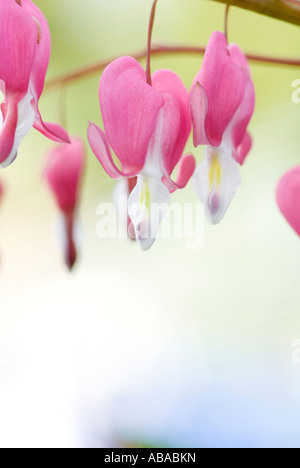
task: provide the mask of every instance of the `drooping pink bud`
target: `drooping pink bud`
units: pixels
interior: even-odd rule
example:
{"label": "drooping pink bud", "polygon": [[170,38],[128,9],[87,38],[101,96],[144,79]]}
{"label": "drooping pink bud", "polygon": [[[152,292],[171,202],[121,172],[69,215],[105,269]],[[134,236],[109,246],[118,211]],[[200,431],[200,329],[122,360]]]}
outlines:
{"label": "drooping pink bud", "polygon": [[286,173],[281,179],[278,185],[277,190],[277,202],[280,210],[288,222],[298,235],[300,236],[300,166],[297,166]]}
{"label": "drooping pink bud", "polygon": [[63,216],[63,222],[64,252],[66,264],[71,270],[76,261],[77,256],[75,235],[77,210],[80,197],[81,186],[85,160],[85,149],[81,138],[71,138],[71,144],[65,144],[57,147],[50,151],[43,173],[43,176],[52,192],[58,207]]}
{"label": "drooping pink bud", "polygon": [[65,130],[55,124],[44,124],[39,113],[38,104],[43,88],[50,55],[50,35],[46,19],[34,3],[29,0],[23,0],[19,2],[11,0],[0,0],[0,88],[4,96],[4,101],[1,106],[2,118],[3,123],[0,127],[0,167],[5,167],[12,163],[16,157],[20,143],[33,126],[51,139],[58,142],[68,142],[69,138]]}

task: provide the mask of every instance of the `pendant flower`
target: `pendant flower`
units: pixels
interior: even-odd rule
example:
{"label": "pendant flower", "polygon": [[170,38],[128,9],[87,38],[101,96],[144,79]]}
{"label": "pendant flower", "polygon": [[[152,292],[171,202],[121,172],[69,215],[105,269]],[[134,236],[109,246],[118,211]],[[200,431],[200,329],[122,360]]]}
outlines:
{"label": "pendant flower", "polygon": [[195,191],[205,206],[206,215],[210,223],[217,224],[222,220],[240,184],[241,180],[238,164],[242,165],[252,145],[251,137],[247,132],[247,126],[254,112],[255,100],[255,93],[247,59],[237,45],[233,44],[228,45],[226,38],[221,32],[216,31],[212,34],[207,47],[202,67],[195,80],[190,95],[190,105],[194,135],[194,146],[207,145],[204,160],[195,171],[193,183]]}
{"label": "pendant flower", "polygon": [[300,237],[300,166],[297,166],[285,174],[281,179],[278,185],[277,190],[277,202],[280,210],[288,222]]}
{"label": "pendant flower", "polygon": [[65,261],[70,271],[73,267],[77,258],[76,236],[77,222],[77,209],[79,202],[80,192],[85,160],[85,148],[80,138],[73,138],[70,144],[65,144],[57,147],[50,151],[43,173],[43,176],[54,196],[57,205],[62,215],[62,228],[63,246]]}
{"label": "pendant flower", "polygon": [[[169,206],[170,194],[177,189],[185,187],[195,169],[195,162],[192,155],[182,156],[191,128],[191,122],[188,103],[188,93],[180,79],[176,74],[168,70],[160,70],[152,75],[152,86],[148,84],[145,71],[137,61],[130,57],[121,57],[110,64],[103,73],[100,81],[99,96],[105,133],[93,123],[88,124],[88,137],[91,148],[109,176],[115,179],[137,177],[137,184],[129,196],[128,205],[129,215],[134,226],[137,240],[143,250],[149,249],[155,241],[161,220]],[[179,167],[176,182],[172,181],[171,174],[178,163]],[[111,149],[113,150],[121,165],[120,170],[113,161]]]}
{"label": "pendant flower", "polygon": [[44,123],[38,109],[38,102],[42,92],[50,55],[50,35],[46,19],[37,7],[29,0],[0,0],[0,89],[4,96],[4,100],[1,105],[0,120],[0,167],[5,167],[11,164],[17,156],[18,148],[22,140],[33,126],[47,137],[58,142],[69,142],[69,137],[63,128],[55,124]]}

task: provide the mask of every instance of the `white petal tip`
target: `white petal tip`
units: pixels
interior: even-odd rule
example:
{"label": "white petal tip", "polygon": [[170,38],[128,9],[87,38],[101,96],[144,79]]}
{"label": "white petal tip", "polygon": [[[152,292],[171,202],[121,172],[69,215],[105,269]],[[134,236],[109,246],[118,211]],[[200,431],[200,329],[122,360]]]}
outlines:
{"label": "white petal tip", "polygon": [[0,162],[0,169],[4,169],[8,167],[14,162],[17,157],[18,153],[17,152],[15,153],[12,152],[9,156],[9,157],[5,159],[1,164]]}
{"label": "white petal tip", "polygon": [[139,246],[140,247],[142,251],[147,251],[151,249],[156,240],[155,238],[142,238],[138,237],[137,239]]}
{"label": "white petal tip", "polygon": [[193,181],[193,186],[196,193],[205,207],[205,214],[207,219],[210,224],[215,225],[219,224],[223,219],[229,207],[231,202],[241,183],[241,177],[238,169],[238,165],[234,160],[229,152],[226,149],[207,147],[203,162],[199,165],[194,174]]}
{"label": "white petal tip", "polygon": [[131,220],[134,227],[137,240],[142,250],[145,251],[150,249],[154,243],[158,234],[160,225],[164,215],[168,209],[170,196],[169,192],[165,185],[162,183],[160,178],[146,178],[139,175],[137,184],[129,197],[128,212]]}

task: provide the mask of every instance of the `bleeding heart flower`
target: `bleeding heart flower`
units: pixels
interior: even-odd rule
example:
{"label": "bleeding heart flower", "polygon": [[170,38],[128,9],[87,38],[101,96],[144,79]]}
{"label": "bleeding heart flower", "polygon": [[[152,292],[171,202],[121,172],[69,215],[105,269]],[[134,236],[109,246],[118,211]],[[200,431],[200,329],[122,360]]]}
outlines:
{"label": "bleeding heart flower", "polygon": [[49,154],[43,173],[43,175],[53,193],[54,197],[62,216],[63,230],[62,228],[65,260],[67,265],[71,270],[74,265],[77,257],[76,240],[76,231],[77,227],[76,222],[77,209],[79,201],[83,171],[84,171],[85,153],[85,148],[80,138],[73,138],[70,144],[65,144],[52,149]]}
{"label": "bleeding heart flower", "polygon": [[29,0],[0,0],[0,88],[5,98],[1,105],[0,120],[0,167],[5,167],[11,164],[17,156],[18,148],[22,140],[33,126],[49,138],[58,142],[69,142],[69,138],[65,130],[58,125],[44,123],[38,109],[38,102],[42,92],[50,55],[50,35],[46,19],[37,7]]}
{"label": "bleeding heart flower", "polygon": [[278,185],[277,190],[277,202],[280,210],[288,222],[300,237],[300,166],[297,166],[285,174],[281,179]]}
{"label": "bleeding heart flower", "polygon": [[247,132],[247,126],[254,112],[255,100],[255,93],[247,59],[237,45],[233,44],[228,45],[226,38],[221,32],[216,31],[212,34],[207,47],[202,67],[195,80],[190,95],[190,105],[194,135],[194,146],[207,145],[204,160],[195,171],[193,184],[197,194],[205,205],[205,212],[210,223],[217,224],[222,220],[240,184],[241,180],[237,162],[242,165],[252,145],[251,137]]}
{"label": "bleeding heart flower", "polygon": [[[191,122],[188,104],[188,93],[180,79],[176,74],[168,70],[160,70],[152,75],[152,86],[147,83],[146,74],[141,65],[132,57],[121,57],[110,64],[104,72],[100,80],[99,95],[105,133],[94,124],[90,123],[88,130],[88,137],[91,148],[109,176],[116,179],[123,177],[130,178],[138,177],[137,183],[128,200],[129,214],[135,229],[136,237],[142,249],[146,250],[150,248],[155,240],[161,220],[168,207],[171,193],[177,189],[185,187],[195,169],[195,161],[192,155],[182,156],[191,128]],[[111,148],[121,163],[121,170],[116,166],[113,160]],[[171,175],[178,162],[179,166],[176,182],[171,179]]]}

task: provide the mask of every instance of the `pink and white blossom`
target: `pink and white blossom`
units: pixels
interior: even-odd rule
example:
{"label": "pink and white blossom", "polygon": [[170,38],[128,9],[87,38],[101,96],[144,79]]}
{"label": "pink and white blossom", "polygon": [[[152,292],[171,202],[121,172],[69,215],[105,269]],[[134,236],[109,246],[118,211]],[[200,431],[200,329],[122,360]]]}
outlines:
{"label": "pink and white blossom", "polygon": [[242,52],[236,44],[228,45],[225,35],[217,31],[211,35],[205,54],[202,67],[196,77],[190,95],[190,105],[195,146],[206,145],[204,160],[195,171],[193,183],[195,191],[204,204],[207,218],[213,224],[219,223],[223,218],[240,184],[241,180],[238,164],[242,165],[252,145],[252,140],[246,129],[253,113],[255,104],[255,93],[246,56]]}
{"label": "pink and white blossom", "polygon": [[45,78],[50,56],[50,46],[51,40],[47,21],[35,4],[29,0],[0,0],[0,89],[4,96],[4,100],[1,105],[0,120],[0,167],[5,167],[11,164],[16,157],[20,143],[33,126],[49,138],[58,142],[69,142],[69,138],[65,130],[60,125],[44,123],[41,117],[38,107],[38,102],[43,90]]}
{"label": "pink and white blossom", "polygon": [[[91,122],[88,129],[88,137],[91,148],[109,176],[115,179],[137,177],[137,183],[128,200],[130,218],[134,226],[137,239],[142,249],[146,250],[150,248],[155,240],[162,218],[169,206],[170,194],[179,188],[185,187],[195,169],[195,162],[192,155],[183,156],[183,152],[191,130],[191,121],[188,102],[188,93],[179,77],[170,70],[159,70],[152,75],[152,85],[148,84],[145,71],[137,61],[130,57],[121,57],[110,64],[105,70],[100,80],[99,95],[104,131]],[[178,173],[175,182],[172,177],[173,171],[178,164]],[[118,159],[121,167],[117,167],[113,159],[112,150]]]}

